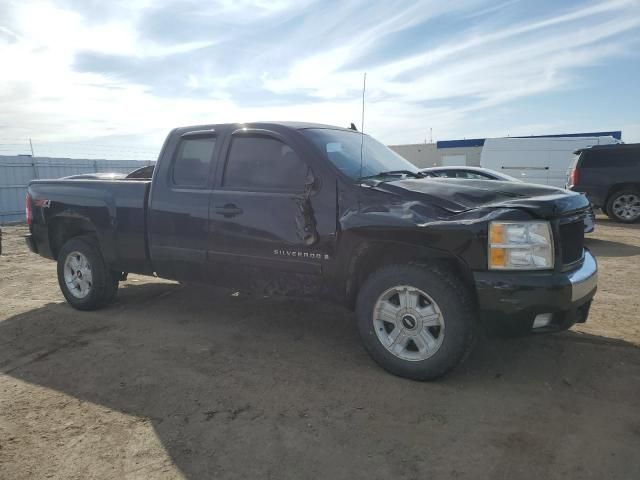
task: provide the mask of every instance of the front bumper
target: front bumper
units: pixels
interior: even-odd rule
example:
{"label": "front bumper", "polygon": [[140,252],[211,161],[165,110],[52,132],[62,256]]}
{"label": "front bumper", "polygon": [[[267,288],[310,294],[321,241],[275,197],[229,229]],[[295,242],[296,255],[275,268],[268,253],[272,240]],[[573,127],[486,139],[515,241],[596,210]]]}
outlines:
{"label": "front bumper", "polygon": [[[495,333],[518,334],[534,332],[547,332],[568,329],[574,324],[585,322],[587,318],[591,301],[597,290],[597,263],[592,254],[585,249],[584,260],[579,268],[566,272],[473,272],[481,318],[488,331]],[[534,321],[538,316],[549,319],[542,327],[534,328]]]}

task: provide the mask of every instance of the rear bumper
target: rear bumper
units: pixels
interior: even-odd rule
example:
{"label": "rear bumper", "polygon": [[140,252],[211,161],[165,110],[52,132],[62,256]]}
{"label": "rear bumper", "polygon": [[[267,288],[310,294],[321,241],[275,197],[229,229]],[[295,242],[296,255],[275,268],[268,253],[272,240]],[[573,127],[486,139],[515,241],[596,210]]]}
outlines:
{"label": "rear bumper", "polygon": [[32,235],[29,235],[25,236],[25,242],[30,251],[37,254],[38,250],[37,245]]}
{"label": "rear bumper", "polygon": [[30,251],[49,259],[55,259],[52,254],[50,248],[48,232],[46,225],[35,224],[30,227],[30,234],[25,236],[25,241]]}
{"label": "rear bumper", "polygon": [[607,188],[591,187],[586,188],[579,185],[577,185],[570,188],[568,188],[572,191],[585,194],[592,206],[599,208],[604,208],[606,203],[607,192]]}
{"label": "rear bumper", "polygon": [[591,301],[597,290],[597,262],[589,251],[585,250],[584,260],[581,266],[575,270],[567,272],[475,272],[474,277],[481,318],[489,332],[515,334],[558,331],[570,328],[573,324],[585,322],[587,318]]}

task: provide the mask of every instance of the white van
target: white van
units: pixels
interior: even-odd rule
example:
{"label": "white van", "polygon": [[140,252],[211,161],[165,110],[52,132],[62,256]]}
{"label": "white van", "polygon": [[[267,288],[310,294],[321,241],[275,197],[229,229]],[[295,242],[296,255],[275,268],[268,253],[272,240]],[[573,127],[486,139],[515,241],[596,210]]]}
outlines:
{"label": "white van", "polygon": [[595,145],[622,143],[611,136],[594,136],[592,137],[543,137],[521,138],[511,137],[486,139],[482,150],[480,163],[482,167],[502,172],[526,182],[553,186],[564,188],[566,181],[566,175],[573,159],[573,151]]}

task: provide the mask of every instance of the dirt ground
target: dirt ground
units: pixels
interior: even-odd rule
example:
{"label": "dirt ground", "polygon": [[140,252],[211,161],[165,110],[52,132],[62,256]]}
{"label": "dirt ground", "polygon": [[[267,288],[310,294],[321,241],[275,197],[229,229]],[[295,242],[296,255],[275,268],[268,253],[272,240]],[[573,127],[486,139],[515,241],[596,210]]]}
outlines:
{"label": "dirt ground", "polygon": [[442,381],[422,384],[390,376],[374,364],[360,345],[352,313],[337,306],[300,301],[251,298],[132,275],[122,286],[116,304],[99,312],[75,312],[63,300],[57,286],[54,263],[28,252],[22,241],[24,227],[4,227],[4,253],[0,258],[0,478],[111,479],[262,479],[372,479],[381,478],[554,479],[640,479],[640,225],[621,227],[599,216],[596,232],[586,242],[600,260],[599,289],[588,323],[561,334],[512,339],[482,339],[466,363]]}

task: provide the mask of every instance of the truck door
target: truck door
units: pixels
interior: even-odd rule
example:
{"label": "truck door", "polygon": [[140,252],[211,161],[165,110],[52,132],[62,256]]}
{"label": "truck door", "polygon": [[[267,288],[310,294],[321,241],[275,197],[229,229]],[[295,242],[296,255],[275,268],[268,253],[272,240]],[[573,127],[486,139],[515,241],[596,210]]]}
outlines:
{"label": "truck door", "polygon": [[158,165],[151,191],[151,198],[148,223],[150,243],[149,247],[154,268],[160,276],[171,279],[200,281],[206,279],[206,257],[208,233],[209,206],[213,173],[215,166],[219,144],[216,132],[209,130],[187,132],[177,136],[165,148],[162,160]]}
{"label": "truck door", "polygon": [[224,164],[220,168],[210,207],[209,261],[211,274],[229,286],[285,293],[306,293],[321,287],[323,263],[332,260],[336,230],[336,209],[335,182],[323,181],[301,151],[277,133],[260,129],[240,129],[230,136]]}

